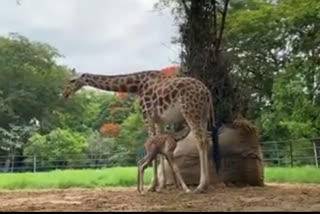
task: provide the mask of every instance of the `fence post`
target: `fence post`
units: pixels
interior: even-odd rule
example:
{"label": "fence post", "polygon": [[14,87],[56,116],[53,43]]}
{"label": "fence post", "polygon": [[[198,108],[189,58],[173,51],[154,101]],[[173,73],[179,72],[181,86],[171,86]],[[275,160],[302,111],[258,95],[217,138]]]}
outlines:
{"label": "fence post", "polygon": [[15,155],[13,154],[12,153],[11,160],[12,158],[11,165],[12,163],[11,168],[11,172],[15,171],[14,170],[15,160]]}
{"label": "fence post", "polygon": [[291,168],[293,168],[293,147],[291,139],[290,141],[290,160]]}
{"label": "fence post", "polygon": [[314,152],[315,162],[317,169],[319,167],[318,162],[317,148],[316,143],[317,142],[313,141],[313,146]]}
{"label": "fence post", "polygon": [[37,163],[37,158],[35,154],[34,153],[33,160],[33,171],[35,174],[36,171],[37,165],[36,161]]}

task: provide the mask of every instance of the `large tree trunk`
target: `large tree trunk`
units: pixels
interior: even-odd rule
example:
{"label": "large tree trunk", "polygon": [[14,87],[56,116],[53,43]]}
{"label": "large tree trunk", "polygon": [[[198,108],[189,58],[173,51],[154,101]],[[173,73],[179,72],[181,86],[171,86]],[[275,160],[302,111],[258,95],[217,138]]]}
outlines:
{"label": "large tree trunk", "polygon": [[[180,24],[180,32],[183,49],[181,56],[183,71],[186,75],[196,78],[204,82],[211,91],[216,108],[216,122],[218,126],[224,123],[231,123],[233,118],[233,113],[238,111],[237,103],[230,77],[228,65],[226,58],[221,50],[222,44],[222,38],[227,12],[228,0],[224,0],[224,4],[219,4],[219,2],[215,0],[182,0],[185,11],[185,17],[184,22]],[[217,21],[219,16],[222,16],[221,21]]]}

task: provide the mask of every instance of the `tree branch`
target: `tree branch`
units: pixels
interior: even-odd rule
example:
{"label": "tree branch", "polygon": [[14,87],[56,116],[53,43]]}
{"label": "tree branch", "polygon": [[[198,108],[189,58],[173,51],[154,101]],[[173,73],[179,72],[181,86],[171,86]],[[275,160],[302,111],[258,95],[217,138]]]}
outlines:
{"label": "tree branch", "polygon": [[221,1],[217,0],[216,1],[216,6],[219,13],[223,14],[224,9],[223,8],[224,6],[223,1],[225,4],[224,0],[219,0]]}
{"label": "tree branch", "polygon": [[218,6],[220,5],[216,6],[217,7],[217,11],[221,13],[222,15],[223,13],[223,9],[220,7]]}
{"label": "tree branch", "polygon": [[214,41],[216,45],[217,41],[217,10],[216,1],[214,1],[213,10],[214,11],[213,15],[214,23],[213,22],[214,26]]}
{"label": "tree branch", "polygon": [[216,51],[216,58],[218,59],[220,45],[221,43],[223,32],[225,24],[226,16],[227,16],[227,12],[228,8],[229,0],[226,0],[225,2],[224,11],[223,9],[222,19],[221,26],[218,39],[217,38]]}
{"label": "tree branch", "polygon": [[187,6],[186,1],[187,0],[181,0],[181,2],[183,6],[186,13],[186,14],[190,14],[190,8]]}

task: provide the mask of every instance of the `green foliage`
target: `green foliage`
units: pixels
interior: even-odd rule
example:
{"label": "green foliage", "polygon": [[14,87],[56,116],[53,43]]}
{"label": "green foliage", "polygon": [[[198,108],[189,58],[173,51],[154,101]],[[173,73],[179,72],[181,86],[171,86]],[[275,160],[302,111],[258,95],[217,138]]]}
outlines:
{"label": "green foliage", "polygon": [[94,159],[100,159],[105,155],[109,154],[111,152],[110,150],[114,143],[111,141],[114,141],[114,139],[112,139],[102,136],[98,131],[94,131],[89,135],[87,140],[88,142],[88,148],[87,148],[89,156],[94,157]]}
{"label": "green foliage", "polygon": [[24,155],[27,156],[26,163],[33,163],[33,156],[36,155],[39,160],[38,168],[45,167],[63,166],[67,167],[78,166],[85,163],[86,159],[85,152],[88,146],[85,137],[80,134],[66,130],[57,129],[45,135],[36,134],[29,139],[29,142],[24,151]]}
{"label": "green foliage", "polygon": [[4,151],[12,155],[21,150],[28,140],[30,135],[31,135],[37,131],[37,125],[33,123],[31,123],[27,125],[19,125],[21,126],[10,124],[9,127],[11,127],[7,130],[3,128],[0,127],[0,150]]}
{"label": "green foliage", "polygon": [[53,113],[54,119],[53,123],[53,127],[57,127],[65,129],[70,129],[77,132],[85,132],[89,131],[93,129],[99,129],[103,121],[105,121],[110,113],[109,108],[105,108],[106,101],[110,101],[115,98],[112,94],[104,93],[88,90],[83,90],[78,93],[69,100],[64,103],[64,105],[56,109]]}
{"label": "green foliage", "polygon": [[319,120],[319,111],[311,102],[303,89],[304,88],[300,81],[295,78],[289,78],[285,75],[275,79],[273,94],[273,105],[261,112],[261,122],[263,127],[265,127],[264,131],[266,136],[277,136],[281,139],[287,139],[290,137],[294,139],[302,137],[309,138],[317,137],[318,132],[314,119]]}
{"label": "green foliage", "polygon": [[[66,68],[56,64],[56,58],[61,56],[57,50],[47,44],[37,42],[33,42],[22,36],[10,33],[9,37],[0,37],[0,131],[2,136],[1,145],[1,155],[18,149],[21,153],[32,156],[35,152],[49,158],[42,160],[39,166],[58,163],[53,159],[60,159],[59,165],[66,165],[71,166],[77,164],[71,163],[79,159],[77,165],[86,162],[86,149],[82,148],[82,144],[87,144],[86,139],[93,130],[98,130],[103,123],[111,119],[111,108],[114,103],[119,103],[112,94],[98,92],[94,90],[82,90],[66,102],[60,97],[65,83],[72,73]],[[23,132],[18,132],[9,124],[19,124],[21,130],[25,127],[21,124],[27,124],[33,118],[38,119],[40,126],[39,133],[32,137],[25,151],[23,151],[23,146],[28,140],[29,136],[24,136]],[[121,123],[126,118],[126,114],[117,114],[116,120]],[[66,154],[74,156],[71,160],[66,160]],[[34,161],[28,156],[27,163]],[[79,138],[78,132],[82,133],[83,137]]]}
{"label": "green foliage", "polygon": [[17,148],[21,148],[22,146],[21,142],[16,139],[20,138],[14,133],[12,133],[6,130],[7,129],[0,128],[0,132],[1,142],[0,147],[2,150],[9,151],[13,150]]}
{"label": "green foliage", "polygon": [[62,66],[56,66],[55,59],[61,55],[52,47],[46,44],[30,41],[25,37],[13,34],[6,38],[0,36],[0,119],[0,127],[8,128],[10,123],[27,123],[33,118],[40,120],[41,131],[47,131],[50,125],[52,111],[56,106],[61,105],[61,100],[59,95],[62,91],[63,83],[65,79],[69,76],[68,70]]}
{"label": "green foliage", "polygon": [[[232,88],[238,89],[237,98],[243,114],[261,128],[262,141],[273,141],[295,139],[293,147],[297,149],[311,147],[315,137],[320,136],[320,57],[320,2],[312,0],[281,0],[277,1],[263,0],[232,0],[230,2],[222,49],[228,68],[224,75],[225,77],[229,71],[233,84]],[[181,24],[190,22],[204,14],[198,14],[188,17],[183,2],[188,6],[193,5],[194,1],[159,0],[155,7],[161,9],[169,7]],[[217,117],[222,112],[228,112],[228,106],[218,103],[217,110]],[[294,151],[294,155],[300,156],[313,155],[309,150]],[[204,33],[203,40],[193,40],[199,45],[206,41],[211,41],[204,36],[211,33]],[[288,148],[290,140],[285,142],[281,147]],[[204,22],[198,21],[195,26],[201,26]],[[195,69],[190,66],[186,69],[202,70],[202,67]],[[203,35],[204,30],[196,34]],[[189,38],[193,38],[191,34],[185,36]],[[191,55],[191,60],[198,56]],[[214,75],[219,73],[217,68]],[[224,100],[231,97],[226,96]]]}
{"label": "green foliage", "polygon": [[112,113],[111,115],[112,108],[114,105],[119,104],[119,103],[114,95],[110,95],[101,100],[101,104],[99,108],[99,112],[97,116],[97,120],[95,122],[94,127],[95,129],[99,129],[105,122],[114,122],[114,119]]}
{"label": "green foliage", "polygon": [[244,1],[242,0],[232,0],[231,2],[230,0],[229,13],[233,14],[232,13],[234,12],[248,10],[253,10],[258,9],[261,4],[265,3],[265,0],[248,0]]}
{"label": "green foliage", "polygon": [[147,137],[147,131],[143,119],[141,111],[139,104],[139,100],[134,96],[130,96],[122,100],[116,100],[108,106],[112,106],[108,110],[111,111],[113,106],[114,107],[122,109],[113,114],[109,114],[109,117],[106,118],[106,121],[113,122],[120,124],[120,132],[118,137],[114,139],[114,147],[113,144],[109,144],[110,151],[114,151],[114,156],[109,160],[117,165],[123,166],[124,165],[135,165],[139,156],[139,151],[144,143]]}
{"label": "green foliage", "polygon": [[255,3],[254,7],[233,9],[228,21],[228,28],[226,38],[230,56],[233,61],[232,69],[234,78],[241,89],[242,96],[247,98],[248,108],[248,116],[256,121],[260,126],[264,134],[263,139],[273,140],[293,138],[311,138],[319,135],[319,87],[320,83],[319,72],[319,52],[320,30],[318,26],[320,22],[319,2],[311,0],[298,1],[290,0],[283,0],[276,4],[267,3],[267,1],[250,1]]}
{"label": "green foliage", "polygon": [[106,162],[108,166],[126,166],[135,164],[135,160],[131,158],[132,154],[129,149],[129,145],[124,145],[120,143],[114,138],[109,138],[102,135],[99,132],[95,131],[89,135],[88,140],[88,157],[90,158],[90,162],[91,166],[104,166]]}
{"label": "green foliage", "polygon": [[147,137],[147,130],[145,126],[144,122],[139,105],[138,106],[138,101],[137,99],[134,103],[134,110],[121,125],[120,128],[120,132],[119,141],[122,145],[126,145],[127,148],[130,149],[131,153],[137,153],[139,147],[143,146],[144,143]]}

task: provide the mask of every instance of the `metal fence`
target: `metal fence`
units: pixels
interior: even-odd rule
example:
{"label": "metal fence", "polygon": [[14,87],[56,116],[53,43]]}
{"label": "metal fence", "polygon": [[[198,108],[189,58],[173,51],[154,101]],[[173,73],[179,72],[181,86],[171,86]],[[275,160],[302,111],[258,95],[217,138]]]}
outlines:
{"label": "metal fence", "polygon": [[141,156],[141,154],[133,153],[101,153],[97,154],[75,154],[53,155],[44,155],[38,154],[25,156],[21,155],[7,156],[0,156],[0,172],[40,172],[61,169],[95,169],[112,167],[117,166],[135,166],[138,160]]}
{"label": "metal fence", "polygon": [[268,166],[288,166],[292,167],[299,166],[306,166],[306,165],[319,167],[319,163],[320,159],[319,160],[320,150],[320,138],[313,139],[288,140],[278,141],[270,141],[262,142],[262,149],[264,157],[265,164]]}
{"label": "metal fence", "polygon": [[[0,172],[34,172],[47,171],[59,169],[94,169],[111,167],[116,166],[136,166],[137,161],[141,159],[144,154],[143,146],[135,153],[125,153],[119,154],[115,153],[81,154],[66,154],[58,156],[56,155],[44,155],[38,154],[26,156],[17,155],[11,156],[0,156]],[[291,140],[277,141],[270,141],[262,142],[262,149],[264,157],[265,166],[280,166],[285,167],[310,166],[314,166],[319,167],[320,157],[320,138],[316,139]]]}

